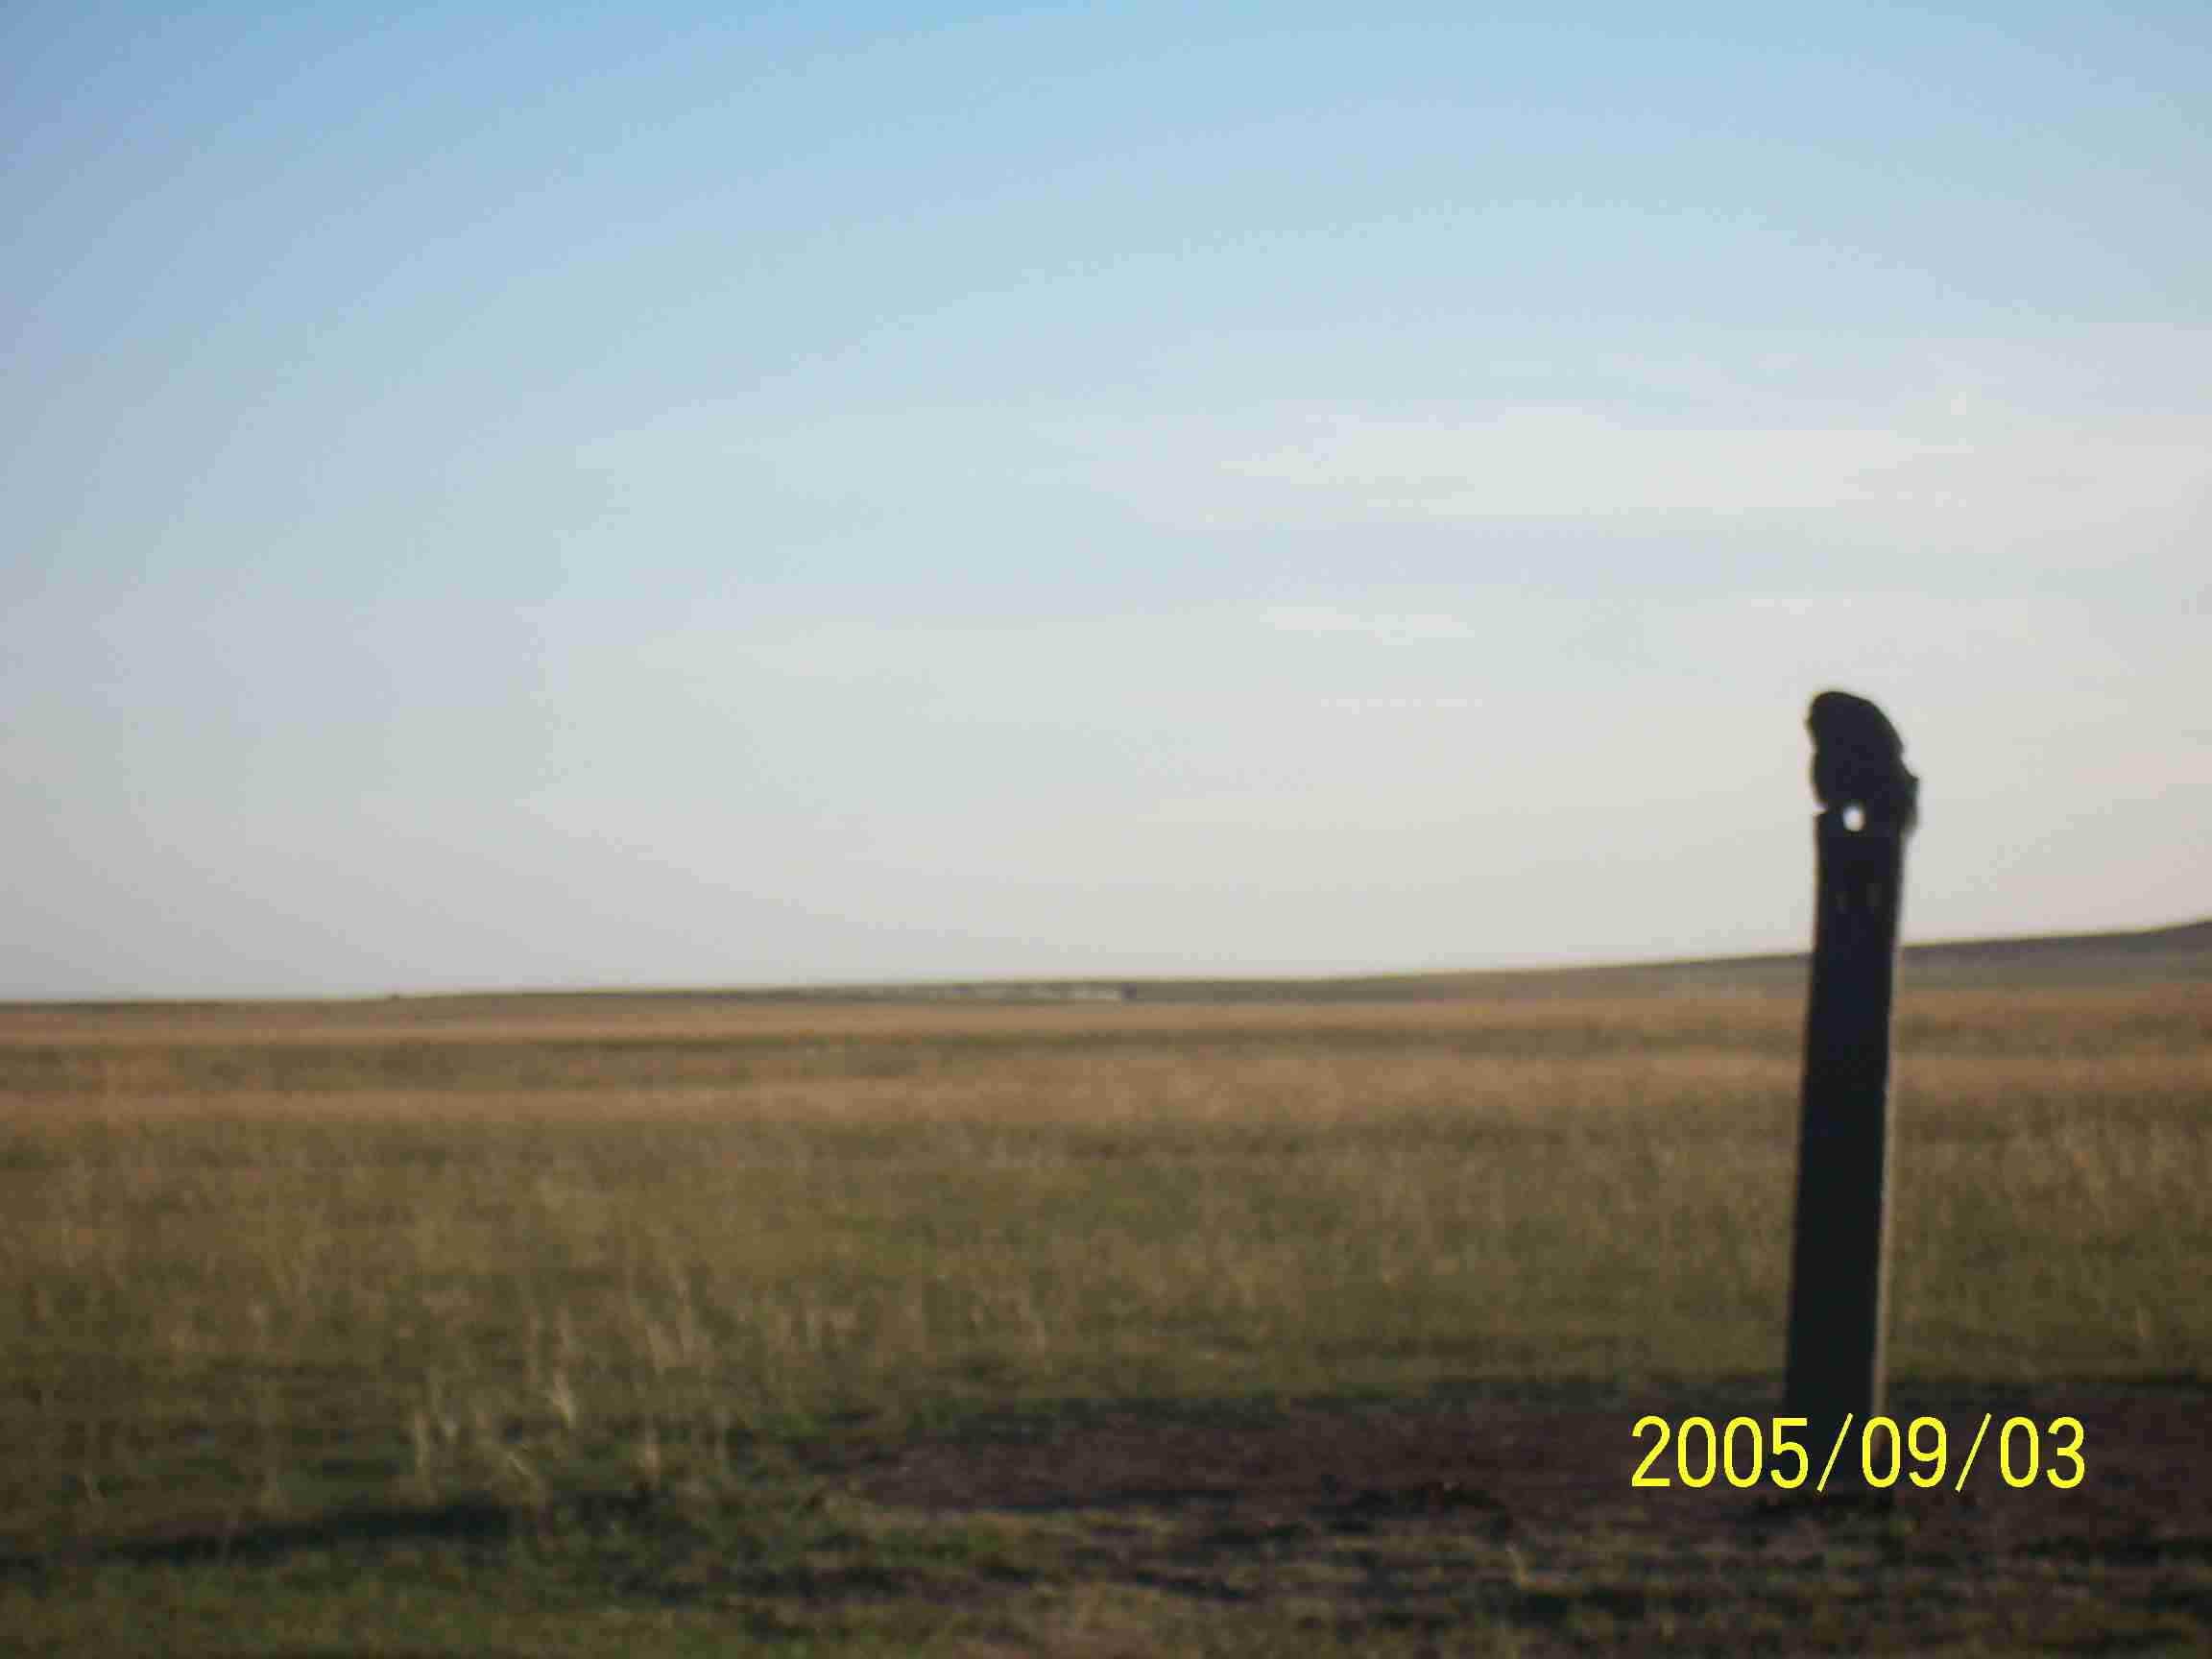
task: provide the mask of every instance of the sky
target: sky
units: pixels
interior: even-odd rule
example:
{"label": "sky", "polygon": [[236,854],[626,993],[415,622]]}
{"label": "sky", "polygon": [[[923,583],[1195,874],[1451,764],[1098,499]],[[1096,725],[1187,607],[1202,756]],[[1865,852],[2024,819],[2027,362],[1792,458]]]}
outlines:
{"label": "sky", "polygon": [[1814,880],[1805,704],[1829,685],[1879,700],[1923,781],[1904,917],[1915,940],[2161,926],[2212,913],[2212,8],[2174,5],[99,5],[0,8],[0,998],[74,998],[1418,971],[1803,949]]}

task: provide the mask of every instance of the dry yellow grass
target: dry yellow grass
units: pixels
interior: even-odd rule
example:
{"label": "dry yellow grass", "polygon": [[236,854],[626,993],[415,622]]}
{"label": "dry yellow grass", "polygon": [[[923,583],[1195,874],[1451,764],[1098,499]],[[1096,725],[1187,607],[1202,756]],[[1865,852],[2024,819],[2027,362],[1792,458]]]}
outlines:
{"label": "dry yellow grass", "polygon": [[[1470,1376],[1757,1378],[1779,1364],[1800,1009],[1787,998],[1721,998],[1370,1007],[727,1007],[671,1001],[429,1018],[407,1002],[301,1010],[8,1010],[0,1022],[0,1411],[12,1445],[0,1503],[19,1543],[173,1521],[479,1494],[525,1511],[609,1482],[713,1482],[736,1447],[853,1413],[888,1425],[986,1400],[1142,1398],[1412,1390]],[[2167,991],[1913,997],[1902,1019],[1893,1365],[1907,1375],[2018,1380],[2203,1371],[2212,1346],[2212,1019],[2200,993]]]}

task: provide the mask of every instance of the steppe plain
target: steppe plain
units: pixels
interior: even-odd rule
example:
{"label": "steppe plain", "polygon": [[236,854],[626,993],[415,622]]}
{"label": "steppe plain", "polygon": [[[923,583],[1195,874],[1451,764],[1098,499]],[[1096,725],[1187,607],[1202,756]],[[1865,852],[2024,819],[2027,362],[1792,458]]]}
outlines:
{"label": "steppe plain", "polygon": [[[2202,1651],[2212,1618],[2212,924],[2159,932],[1910,951],[1898,1019],[1890,1397],[1893,1415],[1945,1425],[1946,1479],[1874,1489],[1846,1466],[1817,1499],[1761,1479],[1636,1488],[1639,1417],[1770,1420],[1778,1406],[1804,992],[1802,959],[1368,980],[387,998],[356,1002],[5,1006],[0,1021],[0,1649],[72,1654],[1011,1654]],[[2038,1477],[2010,1486],[1991,1442],[1958,1491],[1958,1461],[1984,1412],[2040,1445]],[[2060,1417],[2081,1424],[2082,1480],[2052,1485]]]}

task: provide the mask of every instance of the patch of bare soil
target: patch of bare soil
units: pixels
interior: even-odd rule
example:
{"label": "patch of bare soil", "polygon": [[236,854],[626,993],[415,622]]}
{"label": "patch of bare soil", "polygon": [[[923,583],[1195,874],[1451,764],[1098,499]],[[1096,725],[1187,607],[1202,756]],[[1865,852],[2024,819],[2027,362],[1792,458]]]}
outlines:
{"label": "patch of bare soil", "polygon": [[[1772,1486],[1636,1489],[1629,1482],[1651,1441],[1631,1438],[1637,1409],[1522,1402],[1288,1407],[1270,1413],[1181,1414],[1135,1409],[1068,1423],[1042,1418],[992,1434],[907,1446],[889,1462],[854,1475],[853,1492],[875,1504],[937,1521],[990,1521],[1052,1555],[1063,1582],[1133,1586],[1393,1651],[1447,1651],[1478,1630],[1509,1635],[1527,1651],[2193,1651],[2212,1636],[2212,1391],[2193,1381],[2173,1387],[1898,1401],[1897,1416],[1936,1415],[1950,1430],[1950,1471],[1941,1487],[1874,1490],[1840,1463],[1825,1496],[1790,1497]],[[2006,1484],[1996,1440],[2010,1414],[2080,1419],[2086,1477],[2073,1489]],[[1996,1414],[1961,1494],[1952,1484],[1984,1411]],[[2043,1433],[2041,1466],[2052,1468],[2054,1436]]]}

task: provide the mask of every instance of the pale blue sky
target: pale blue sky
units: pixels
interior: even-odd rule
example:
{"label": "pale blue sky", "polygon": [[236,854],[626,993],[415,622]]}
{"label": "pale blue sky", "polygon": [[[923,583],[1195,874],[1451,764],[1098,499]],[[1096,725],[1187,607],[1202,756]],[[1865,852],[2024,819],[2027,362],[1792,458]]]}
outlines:
{"label": "pale blue sky", "polygon": [[0,8],[0,775],[7,788],[0,997],[344,993],[498,986],[730,984],[998,975],[1321,973],[1661,956],[1802,946],[1811,886],[1803,705],[1829,684],[1883,700],[1926,781],[1906,918],[1914,938],[2153,925],[2212,914],[2212,9],[2057,6],[1948,7],[918,7],[56,6]]}

